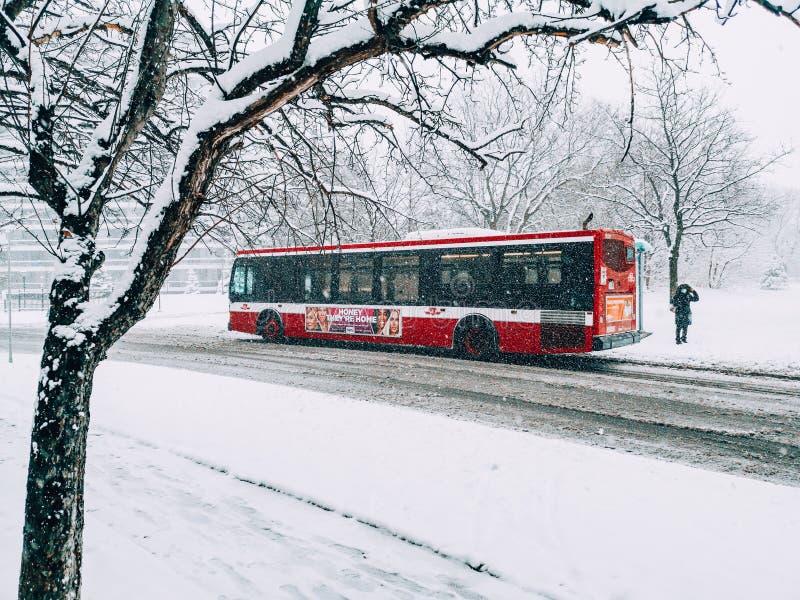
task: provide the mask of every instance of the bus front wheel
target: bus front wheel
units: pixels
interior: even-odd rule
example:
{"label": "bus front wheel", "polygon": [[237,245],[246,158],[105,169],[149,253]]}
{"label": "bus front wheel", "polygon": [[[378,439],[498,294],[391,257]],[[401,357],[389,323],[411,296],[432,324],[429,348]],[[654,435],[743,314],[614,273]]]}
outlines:
{"label": "bus front wheel", "polygon": [[272,342],[282,342],[284,339],[284,335],[282,323],[278,314],[272,311],[266,311],[260,315],[257,322],[256,333],[262,337],[265,341]]}

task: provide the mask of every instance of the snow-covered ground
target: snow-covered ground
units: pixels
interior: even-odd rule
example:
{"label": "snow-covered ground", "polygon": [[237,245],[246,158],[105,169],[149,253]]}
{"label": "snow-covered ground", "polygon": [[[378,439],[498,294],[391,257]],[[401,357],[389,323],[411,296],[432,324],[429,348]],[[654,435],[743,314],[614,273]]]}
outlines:
{"label": "snow-covered ground", "polygon": [[[206,328],[212,326],[216,329],[225,329],[227,321],[228,300],[226,295],[206,294],[162,294],[159,300],[157,300],[145,320],[136,326],[140,328],[151,328],[190,325],[197,325]],[[25,327],[44,327],[46,323],[46,312],[34,310],[25,310],[21,311],[13,310],[12,315],[12,324]],[[8,313],[4,310],[0,310],[0,328],[8,328]]]}
{"label": "snow-covered ground", "polygon": [[[796,599],[800,585],[796,548],[800,533],[800,489],[781,486],[450,419],[424,413],[284,387],[186,371],[108,361],[100,366],[96,377],[87,479],[85,598],[227,598],[383,598],[726,599]],[[0,368],[0,598],[14,598],[20,541],[25,465],[38,359],[34,355],[18,355],[15,363]]]}
{"label": "snow-covered ground", "polygon": [[737,369],[766,371],[800,375],[800,320],[797,313],[800,308],[800,283],[794,283],[789,289],[780,291],[753,289],[736,289],[714,290],[697,288],[701,300],[692,304],[693,322],[688,331],[688,344],[675,345],[674,314],[669,311],[668,290],[656,290],[645,295],[644,329],[654,334],[637,345],[609,351],[603,354],[611,357],[674,364],[698,365]]}

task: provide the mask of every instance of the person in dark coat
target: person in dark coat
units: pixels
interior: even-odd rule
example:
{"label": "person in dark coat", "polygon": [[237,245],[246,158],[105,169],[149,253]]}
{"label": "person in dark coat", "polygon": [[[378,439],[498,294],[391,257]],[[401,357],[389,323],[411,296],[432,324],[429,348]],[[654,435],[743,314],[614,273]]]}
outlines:
{"label": "person in dark coat", "polygon": [[699,295],[692,287],[687,284],[681,284],[676,289],[671,301],[671,310],[675,313],[676,335],[676,344],[686,343],[687,330],[692,321],[691,318],[691,302],[699,301]]}

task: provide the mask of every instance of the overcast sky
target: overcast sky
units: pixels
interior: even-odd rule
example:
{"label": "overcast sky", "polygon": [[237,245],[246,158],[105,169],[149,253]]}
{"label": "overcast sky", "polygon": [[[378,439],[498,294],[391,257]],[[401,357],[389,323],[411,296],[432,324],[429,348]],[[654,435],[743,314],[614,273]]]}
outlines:
{"label": "overcast sky", "polygon": [[[796,151],[773,170],[770,179],[783,186],[800,188],[800,69],[797,62],[800,57],[800,29],[785,19],[777,18],[758,6],[742,10],[738,16],[722,26],[708,14],[694,14],[692,23],[714,49],[725,80],[723,101],[736,110],[741,123],[756,139],[755,143],[759,151],[767,153],[785,147],[794,147]],[[581,70],[583,92],[611,102],[627,102],[628,87],[627,73],[614,62],[608,60],[606,50],[594,48],[588,51],[589,59]],[[714,83],[713,75],[708,75],[707,82]]]}

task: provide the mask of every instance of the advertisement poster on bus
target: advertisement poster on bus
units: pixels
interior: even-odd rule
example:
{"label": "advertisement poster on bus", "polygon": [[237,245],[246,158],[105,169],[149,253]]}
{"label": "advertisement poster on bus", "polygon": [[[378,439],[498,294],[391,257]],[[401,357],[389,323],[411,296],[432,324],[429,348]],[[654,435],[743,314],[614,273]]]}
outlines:
{"label": "advertisement poster on bus", "polygon": [[634,299],[634,295],[617,295],[606,297],[606,320],[608,332],[629,330],[633,328],[633,324],[634,317],[633,313]]}
{"label": "advertisement poster on bus", "polygon": [[400,309],[387,307],[375,308],[336,306],[305,306],[305,331],[311,333],[331,333],[357,335],[382,336],[398,338],[402,336],[402,317]]}

